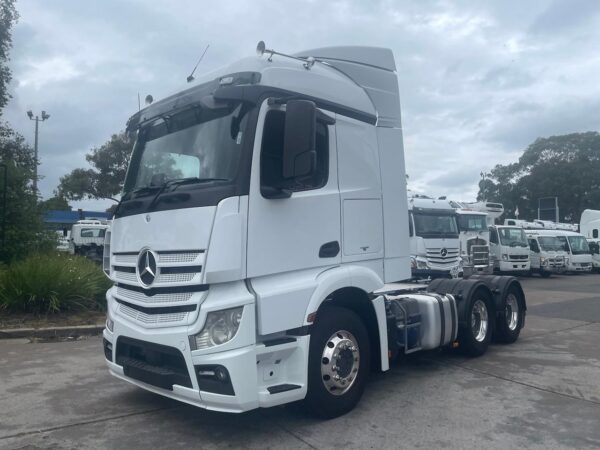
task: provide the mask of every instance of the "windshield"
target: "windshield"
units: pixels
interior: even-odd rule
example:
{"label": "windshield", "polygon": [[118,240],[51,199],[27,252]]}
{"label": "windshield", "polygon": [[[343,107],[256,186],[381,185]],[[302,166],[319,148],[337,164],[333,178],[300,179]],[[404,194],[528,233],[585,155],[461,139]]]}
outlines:
{"label": "windshield", "polygon": [[564,244],[557,237],[551,236],[538,236],[538,241],[542,250],[547,251],[564,251]]}
{"label": "windshield", "polygon": [[449,238],[458,238],[458,229],[455,214],[429,214],[418,213],[413,214],[415,226],[415,235],[426,238]]}
{"label": "windshield", "polygon": [[80,234],[81,237],[96,238],[101,238],[105,237],[106,229],[104,228],[82,228]]}
{"label": "windshield", "polygon": [[482,215],[470,215],[458,214],[458,224],[460,231],[474,231],[472,232],[487,231],[488,228],[486,221],[486,216]]}
{"label": "windshield", "polygon": [[570,250],[569,244],[566,237],[564,236],[557,236],[556,238],[560,243],[562,247],[562,250],[566,251],[567,253],[571,253],[571,248]]}
{"label": "windshield", "polygon": [[524,247],[528,247],[528,243],[524,231],[520,228],[499,228],[498,230],[501,244],[506,246],[517,247],[517,246]]}
{"label": "windshield", "polygon": [[151,195],[153,190],[142,192],[143,188],[159,187],[171,180],[189,179],[199,181],[215,181],[222,182],[233,181],[237,174],[240,161],[246,111],[239,103],[228,108],[214,110],[197,106],[170,116],[161,117],[140,130],[139,138],[134,150],[124,189],[125,194],[140,189],[140,194]]}
{"label": "windshield", "polygon": [[587,240],[582,236],[569,236],[568,239],[571,248],[571,252],[573,255],[584,254],[591,254],[590,249]]}

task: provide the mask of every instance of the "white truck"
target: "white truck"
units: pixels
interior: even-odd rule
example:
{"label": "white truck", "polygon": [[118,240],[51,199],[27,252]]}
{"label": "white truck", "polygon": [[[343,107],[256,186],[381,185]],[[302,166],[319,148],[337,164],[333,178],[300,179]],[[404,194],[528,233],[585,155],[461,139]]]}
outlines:
{"label": "white truck", "polygon": [[577,273],[582,272],[584,273],[591,272],[593,265],[593,260],[591,250],[586,239],[582,234],[570,231],[558,230],[539,230],[538,232],[540,236],[556,236],[561,243],[563,248],[568,254],[568,263],[566,266],[568,272]]}
{"label": "white truck", "polygon": [[515,226],[498,225],[494,225],[489,228],[490,232],[490,252],[493,265],[494,271],[525,274],[529,272],[530,268],[529,249],[529,244],[523,228]]}
{"label": "white truck", "polygon": [[408,198],[409,224],[409,236],[412,278],[418,279],[437,278],[441,277],[446,278],[457,277],[462,270],[459,248],[460,244],[456,214],[448,201],[421,196]]}
{"label": "white truck", "polygon": [[503,204],[494,202],[482,201],[476,202],[463,202],[457,203],[463,208],[471,209],[473,210],[483,212],[487,214],[487,220],[488,226],[492,226],[496,224],[496,222],[504,213],[504,209]]}
{"label": "white truck", "polygon": [[104,269],[115,285],[107,292],[108,314],[103,343],[105,360],[112,375],[142,388],[196,406],[220,411],[237,412],[302,400],[311,411],[323,417],[335,417],[352,409],[360,401],[370,370],[387,371],[393,355],[456,345],[469,355],[482,355],[492,340],[515,342],[525,321],[526,301],[519,282],[513,277],[475,276],[469,279],[437,279],[425,288],[394,282],[411,278],[407,200],[397,75],[392,51],[374,47],[340,47],[311,50],[289,57],[266,49],[261,41],[257,49],[261,56],[243,59],[210,75],[196,86],[152,104],[130,118],[127,128],[136,138],[121,200],[105,242]]}
{"label": "white truck", "polygon": [[106,232],[109,228],[107,221],[93,220],[78,220],[72,227],[69,237],[69,246],[68,251],[72,254],[76,254],[89,257],[93,259],[98,259],[102,258],[103,248]]}
{"label": "white truck", "polygon": [[455,209],[457,216],[459,232],[460,250],[463,272],[465,276],[474,273],[486,274],[491,272],[493,268],[490,262],[490,251],[489,240],[490,234],[488,226],[488,214],[461,206]]}
{"label": "white truck", "polygon": [[548,278],[554,273],[562,273],[566,271],[569,263],[569,254],[565,251],[563,243],[555,236],[540,235],[537,230],[524,230],[529,242],[530,254],[530,272],[537,273],[544,278]]}

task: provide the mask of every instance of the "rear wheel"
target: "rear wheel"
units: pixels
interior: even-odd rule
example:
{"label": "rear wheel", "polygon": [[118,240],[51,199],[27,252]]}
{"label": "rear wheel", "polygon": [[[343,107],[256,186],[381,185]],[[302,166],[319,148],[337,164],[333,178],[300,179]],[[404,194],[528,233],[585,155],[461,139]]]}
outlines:
{"label": "rear wheel", "polygon": [[478,289],[471,298],[467,308],[467,326],[462,329],[459,335],[459,348],[466,354],[470,356],[479,356],[485,353],[490,343],[492,334],[492,310],[491,306],[492,302],[488,293],[482,289]]}
{"label": "rear wheel", "polygon": [[308,388],[305,404],[310,412],[322,418],[333,418],[344,414],[353,409],[360,399],[364,391],[370,368],[370,352],[368,332],[359,317],[353,312],[347,309],[333,306],[325,306],[318,311],[317,318],[312,331],[310,341],[308,376]]}
{"label": "rear wheel", "polygon": [[498,341],[504,343],[512,343],[517,340],[524,323],[524,312],[521,300],[521,292],[516,287],[512,286],[509,289],[503,304],[503,313],[498,316],[496,324],[496,336]]}

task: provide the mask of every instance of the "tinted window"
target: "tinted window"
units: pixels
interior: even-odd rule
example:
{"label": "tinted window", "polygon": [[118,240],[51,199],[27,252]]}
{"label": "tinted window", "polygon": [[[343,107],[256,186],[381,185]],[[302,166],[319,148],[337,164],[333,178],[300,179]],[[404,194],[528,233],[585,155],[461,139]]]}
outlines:
{"label": "tinted window", "polygon": [[537,241],[534,239],[530,239],[529,242],[530,248],[533,252],[537,253],[541,252],[540,251]]}
{"label": "tinted window", "polygon": [[103,238],[105,235],[105,229],[95,228],[86,229],[88,228],[82,228],[81,231],[80,235],[81,237],[94,238]]}
{"label": "tinted window", "polygon": [[498,244],[498,240],[497,231],[494,229],[490,229],[490,242],[496,244]]}
{"label": "tinted window", "polygon": [[599,235],[599,231],[598,229],[594,229],[592,232],[592,237],[595,239],[597,239]]}
{"label": "tinted window", "polygon": [[328,159],[329,154],[328,139],[328,129],[324,123],[317,121],[316,134],[316,149],[317,157],[315,173],[307,178],[289,180],[283,178],[283,156],[285,112],[272,110],[267,113],[265,121],[262,143],[261,156],[261,185],[294,191],[300,191],[320,188],[326,184],[328,177]]}
{"label": "tinted window", "polygon": [[458,222],[460,231],[473,231],[477,232],[487,230],[486,216],[480,215],[471,215],[459,214],[458,217]]}
{"label": "tinted window", "polygon": [[433,213],[429,214],[417,213],[413,213],[415,232],[416,235],[426,238],[445,237],[456,237],[458,234],[458,229],[455,214],[437,214]]}

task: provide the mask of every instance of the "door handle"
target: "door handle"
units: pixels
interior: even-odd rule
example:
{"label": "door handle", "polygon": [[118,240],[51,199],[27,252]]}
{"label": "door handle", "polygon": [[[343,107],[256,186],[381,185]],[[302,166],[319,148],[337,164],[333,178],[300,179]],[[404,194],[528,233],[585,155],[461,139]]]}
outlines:
{"label": "door handle", "polygon": [[320,247],[319,254],[319,258],[331,258],[335,257],[339,254],[340,250],[340,246],[338,241],[332,241],[324,244]]}

